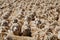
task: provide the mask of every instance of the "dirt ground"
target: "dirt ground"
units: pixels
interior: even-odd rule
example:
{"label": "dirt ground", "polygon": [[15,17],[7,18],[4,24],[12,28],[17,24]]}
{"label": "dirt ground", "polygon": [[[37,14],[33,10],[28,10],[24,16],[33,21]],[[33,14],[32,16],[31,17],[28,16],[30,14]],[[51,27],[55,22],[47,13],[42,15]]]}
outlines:
{"label": "dirt ground", "polygon": [[0,40],[60,40],[60,0],[0,0]]}

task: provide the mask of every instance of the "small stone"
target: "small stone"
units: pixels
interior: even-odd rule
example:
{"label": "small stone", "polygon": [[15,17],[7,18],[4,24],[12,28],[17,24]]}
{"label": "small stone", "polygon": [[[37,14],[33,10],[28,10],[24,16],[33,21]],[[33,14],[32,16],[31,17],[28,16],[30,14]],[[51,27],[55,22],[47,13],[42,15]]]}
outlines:
{"label": "small stone", "polygon": [[24,30],[22,35],[25,36],[30,36],[31,38],[31,33],[30,29],[25,29],[27,30]]}
{"label": "small stone", "polygon": [[56,11],[59,13],[60,13],[60,9],[59,7]]}
{"label": "small stone", "polygon": [[12,30],[14,34],[15,35],[19,35],[19,33],[21,32],[21,28],[20,27],[16,22],[15,25],[12,26]]}
{"label": "small stone", "polygon": [[16,19],[14,19],[13,23],[17,23],[19,21]]}
{"label": "small stone", "polygon": [[56,37],[58,36],[53,35],[50,40],[60,40]]}
{"label": "small stone", "polygon": [[8,26],[8,21],[3,20],[2,22],[2,26]]}
{"label": "small stone", "polygon": [[58,31],[58,39],[60,39],[60,31]]}
{"label": "small stone", "polygon": [[9,40],[13,40],[12,37],[8,37],[5,39]]}

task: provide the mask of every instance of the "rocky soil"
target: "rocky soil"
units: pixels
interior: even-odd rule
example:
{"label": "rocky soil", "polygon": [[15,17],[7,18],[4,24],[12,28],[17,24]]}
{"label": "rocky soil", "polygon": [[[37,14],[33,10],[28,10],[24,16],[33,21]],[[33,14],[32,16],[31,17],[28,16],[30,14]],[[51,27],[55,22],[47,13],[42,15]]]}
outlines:
{"label": "rocky soil", "polygon": [[60,0],[0,0],[0,40],[60,40]]}

